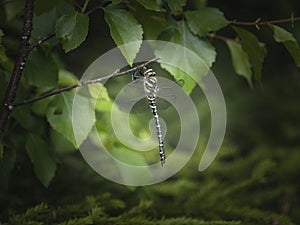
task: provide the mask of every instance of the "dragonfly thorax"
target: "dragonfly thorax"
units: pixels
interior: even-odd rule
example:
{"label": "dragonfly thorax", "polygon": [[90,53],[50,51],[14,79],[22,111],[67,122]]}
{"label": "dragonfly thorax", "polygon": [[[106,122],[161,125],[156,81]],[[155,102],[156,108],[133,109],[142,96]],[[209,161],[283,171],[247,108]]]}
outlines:
{"label": "dragonfly thorax", "polygon": [[158,84],[157,80],[155,76],[151,76],[149,77],[145,77],[144,80],[144,89],[146,96],[148,96],[154,98],[156,97],[159,90],[158,88]]}

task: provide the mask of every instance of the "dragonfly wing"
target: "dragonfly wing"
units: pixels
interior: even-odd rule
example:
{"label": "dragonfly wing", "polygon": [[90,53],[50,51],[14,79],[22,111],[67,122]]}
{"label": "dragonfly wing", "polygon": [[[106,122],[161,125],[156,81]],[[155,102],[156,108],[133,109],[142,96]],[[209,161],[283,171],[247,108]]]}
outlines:
{"label": "dragonfly wing", "polygon": [[[149,108],[144,89],[143,83],[144,79],[142,78],[132,82],[124,87],[119,94],[117,103],[122,111],[133,113],[132,114],[149,112],[148,109]],[[179,85],[174,82],[159,82],[158,90],[158,94],[156,100],[158,110],[166,109],[176,102],[176,93],[173,85]],[[127,108],[131,107],[130,110]]]}
{"label": "dragonfly wing", "polygon": [[[132,109],[131,108],[135,110],[136,106],[134,105],[144,105],[142,108],[141,112],[146,110],[147,106],[147,101],[146,103],[145,98],[146,98],[143,84],[143,79],[138,79],[126,85],[119,93],[115,100],[115,103],[119,106],[120,110],[127,112],[133,113]],[[134,112],[137,113],[139,112]]]}

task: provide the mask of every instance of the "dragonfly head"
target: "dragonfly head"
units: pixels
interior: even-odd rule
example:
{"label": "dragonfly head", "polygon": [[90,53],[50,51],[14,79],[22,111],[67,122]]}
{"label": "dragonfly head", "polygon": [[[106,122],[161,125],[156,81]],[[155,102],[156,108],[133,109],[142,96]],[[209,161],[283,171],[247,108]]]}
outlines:
{"label": "dragonfly head", "polygon": [[156,74],[151,68],[143,67],[142,71],[142,75],[145,77],[154,77]]}

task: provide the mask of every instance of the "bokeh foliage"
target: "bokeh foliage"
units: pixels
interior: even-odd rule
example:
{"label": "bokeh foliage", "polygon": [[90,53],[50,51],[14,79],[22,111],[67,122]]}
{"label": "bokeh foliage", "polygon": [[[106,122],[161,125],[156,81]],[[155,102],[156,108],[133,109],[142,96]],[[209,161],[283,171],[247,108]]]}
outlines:
{"label": "bokeh foliage", "polygon": [[[183,89],[193,97],[201,114],[201,121],[204,138],[200,140],[197,153],[179,174],[163,183],[147,187],[134,188],[117,185],[101,178],[87,167],[77,150],[78,146],[73,137],[69,109],[74,95],[72,91],[15,109],[4,132],[0,134],[1,182],[1,215],[0,220],[8,224],[211,224],[298,224],[300,220],[299,190],[300,186],[297,176],[300,170],[298,161],[300,157],[299,146],[299,75],[300,56],[299,41],[299,22],[259,25],[261,16],[265,20],[288,18],[292,12],[297,15],[298,1],[280,1],[276,3],[252,1],[250,5],[227,1],[223,3],[215,1],[145,1],[141,0],[104,2],[92,1],[50,1],[36,0],[32,42],[54,31],[55,37],[34,49],[27,60],[22,81],[18,91],[18,101],[37,96],[55,88],[76,83],[80,75],[95,58],[115,45],[136,41],[134,47],[120,49],[128,63],[132,65],[143,39],[158,39],[177,43],[194,51],[217,75],[224,92],[228,109],[228,120],[227,135],[219,156],[208,170],[198,173],[197,168],[209,131],[209,111],[201,92],[186,74],[161,65],[176,80],[184,80]],[[19,0],[0,3],[0,103],[3,100],[16,54],[22,27],[22,17],[25,1]],[[115,90],[130,81],[130,77],[110,81],[99,98],[95,120],[82,124],[86,131],[80,139],[85,139],[93,125],[104,135],[107,145],[116,151],[130,151],[124,160],[130,160],[132,151],[121,145],[113,134],[108,118]],[[145,117],[133,121],[137,133],[149,132],[141,123]],[[234,23],[235,19],[255,22],[250,26]],[[162,52],[164,57],[174,57],[171,51]],[[176,140],[170,138],[170,145],[176,144]],[[198,73],[199,79],[206,75]],[[246,79],[234,76],[236,73]]]}

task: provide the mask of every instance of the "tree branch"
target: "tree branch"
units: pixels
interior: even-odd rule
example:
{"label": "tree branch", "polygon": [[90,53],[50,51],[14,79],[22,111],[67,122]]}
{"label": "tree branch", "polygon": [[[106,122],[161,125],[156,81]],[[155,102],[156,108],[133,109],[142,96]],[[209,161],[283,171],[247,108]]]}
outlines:
{"label": "tree branch", "polygon": [[[292,17],[291,18],[276,20],[264,21],[260,21],[262,20],[258,19],[255,21],[251,22],[233,21],[230,23],[233,25],[250,26],[258,26],[265,25],[282,23],[291,22],[299,21],[300,19],[300,17],[295,17],[297,18]],[[207,37],[214,39],[217,39],[225,42],[228,40],[232,40],[238,42],[238,40],[215,34],[216,33],[211,33],[207,34]]]}
{"label": "tree branch", "polygon": [[49,97],[63,92],[68,91],[75,88],[85,86],[96,83],[99,83],[111,78],[117,77],[128,74],[133,73],[139,70],[145,66],[152,62],[154,62],[160,59],[159,57],[156,58],[154,58],[142,64],[127,70],[126,71],[118,72],[117,71],[109,75],[99,78],[91,80],[83,81],[82,81],[77,84],[73,84],[75,85],[68,86],[46,93],[45,94],[38,97],[26,100],[25,100],[22,102],[14,103],[8,106],[11,108],[32,103],[43,99]]}
{"label": "tree branch", "polygon": [[291,17],[291,18],[276,20],[266,21],[262,21],[259,19],[255,20],[257,21],[249,22],[243,22],[237,21],[233,21],[230,23],[234,25],[251,26],[258,26],[263,25],[276,24],[281,23],[292,22],[299,21],[300,19],[300,17],[296,17],[296,18]]}
{"label": "tree branch", "polygon": [[22,74],[28,55],[30,51],[29,45],[29,41],[31,34],[32,28],[33,8],[33,4],[34,0],[26,0],[25,5],[23,24],[23,29],[20,44],[19,51],[17,57],[17,59],[12,72],[8,87],[7,88],[6,93],[3,104],[0,110],[0,130],[4,130],[7,121],[12,109],[11,107],[16,97],[17,89],[19,85]]}

